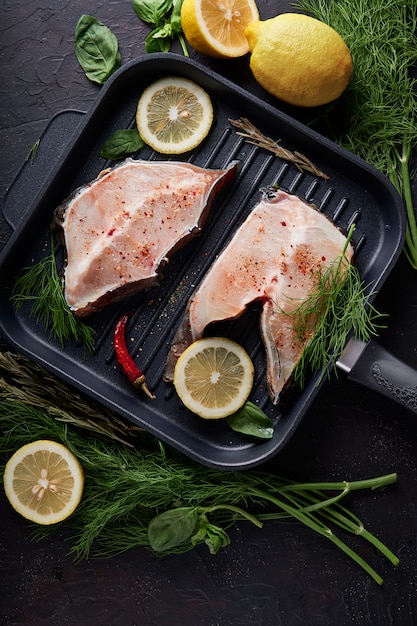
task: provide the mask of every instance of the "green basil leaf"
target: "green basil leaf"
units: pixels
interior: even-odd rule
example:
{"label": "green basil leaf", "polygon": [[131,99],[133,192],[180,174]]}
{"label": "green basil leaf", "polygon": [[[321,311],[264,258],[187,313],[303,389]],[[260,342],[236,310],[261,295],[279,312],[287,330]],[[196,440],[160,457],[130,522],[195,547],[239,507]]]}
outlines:
{"label": "green basil leaf", "polygon": [[153,550],[159,553],[180,545],[192,536],[198,520],[198,512],[196,507],[181,507],[166,511],[155,517],[150,523],[148,527],[148,539]]}
{"label": "green basil leaf", "polygon": [[171,42],[171,38],[161,37],[159,36],[159,32],[165,27],[158,27],[151,32],[145,39],[145,49],[147,53],[160,52],[167,52],[170,50]]}
{"label": "green basil leaf", "polygon": [[225,547],[230,544],[230,538],[225,531],[221,528],[212,524],[208,523],[206,526],[206,533],[205,542],[208,547],[211,554],[216,554],[220,548]]}
{"label": "green basil leaf", "polygon": [[139,150],[145,145],[137,129],[125,129],[115,131],[112,136],[108,139],[102,147],[99,156],[106,159],[112,160],[116,160],[133,154]]}
{"label": "green basil leaf", "polygon": [[133,9],[139,18],[145,22],[153,25],[158,26],[163,18],[172,8],[172,0],[132,0]]}
{"label": "green basil leaf", "polygon": [[205,540],[207,533],[207,526],[209,523],[205,515],[200,515],[198,519],[197,525],[194,531],[194,533],[191,537],[191,543],[193,547],[194,547],[204,540]]}
{"label": "green basil leaf", "polygon": [[240,433],[263,439],[271,439],[274,433],[274,425],[272,421],[261,409],[251,402],[247,401],[239,411],[226,418],[228,425],[234,430]]}
{"label": "green basil leaf", "polygon": [[173,5],[173,9],[170,18],[170,23],[172,27],[174,35],[182,33],[181,16],[180,14],[183,0],[174,0]]}
{"label": "green basil leaf", "polygon": [[168,23],[166,23],[154,32],[153,37],[153,38],[158,39],[168,38],[172,38],[172,26]]}
{"label": "green basil leaf", "polygon": [[116,37],[109,28],[100,22],[94,17],[84,14],[79,19],[76,26],[75,37],[75,54],[87,77],[92,81],[99,84],[104,84],[109,77],[121,65],[121,57],[118,48],[118,41]]}

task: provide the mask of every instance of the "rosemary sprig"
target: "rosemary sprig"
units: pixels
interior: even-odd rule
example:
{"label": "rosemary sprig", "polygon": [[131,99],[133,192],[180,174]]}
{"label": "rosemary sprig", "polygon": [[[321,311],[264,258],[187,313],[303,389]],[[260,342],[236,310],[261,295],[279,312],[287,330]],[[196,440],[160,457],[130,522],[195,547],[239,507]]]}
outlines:
{"label": "rosemary sprig", "polygon": [[75,317],[70,310],[65,300],[62,285],[62,280],[58,272],[53,243],[53,236],[51,236],[50,252],[39,261],[31,266],[24,268],[16,280],[13,288],[12,301],[17,311],[27,302],[31,302],[30,314],[34,316],[38,322],[50,331],[50,335],[56,338],[62,347],[68,339],[74,339],[81,342],[89,352],[93,352],[95,333],[94,329]]}
{"label": "rosemary sprig", "polygon": [[[389,548],[367,530],[361,521],[340,502],[353,491],[384,488],[397,480],[396,473],[360,481],[299,483],[262,471],[229,472],[204,467],[169,449],[149,434],[135,449],[119,443],[113,435],[120,431],[120,421],[111,412],[105,413],[105,422],[111,429],[101,430],[102,416],[90,402],[78,396],[72,397],[59,381],[22,356],[7,354],[0,357],[0,367],[11,380],[0,387],[0,449],[4,455],[10,455],[22,445],[36,439],[46,438],[62,442],[79,458],[85,472],[85,491],[80,505],[65,523],[71,526],[73,531],[71,552],[77,560],[95,556],[111,556],[140,545],[163,554],[181,554],[204,542],[213,554],[231,542],[226,531],[240,521],[251,522],[261,529],[266,521],[293,518],[330,541],[352,559],[380,585],[384,581],[372,566],[335,533],[335,529],[361,537],[396,566],[399,560]],[[53,531],[53,527],[35,527],[32,537],[39,539]],[[52,393],[56,384],[57,388],[52,400],[47,401],[45,389]],[[83,419],[87,422],[89,433],[81,431]],[[56,406],[57,412],[49,410],[52,401]],[[93,436],[96,422],[98,438]]]}
{"label": "rosemary sprig", "polygon": [[117,441],[131,447],[140,435],[143,444],[143,437],[147,436],[143,430],[119,418],[110,411],[101,405],[85,398],[71,387],[38,365],[22,355],[8,352],[0,352],[0,370],[3,370],[4,377],[0,377],[0,397],[9,401],[43,410],[56,420],[83,430],[87,430],[98,436]]}
{"label": "rosemary sprig", "polygon": [[247,118],[240,118],[236,120],[229,119],[229,122],[234,126],[239,129],[238,135],[242,136],[248,142],[272,153],[283,160],[290,162],[294,165],[301,171],[306,171],[324,179],[329,181],[329,176],[324,173],[305,156],[297,151],[293,152],[283,147],[277,142],[270,138],[262,134],[260,130],[253,125]]}
{"label": "rosemary sprig", "polygon": [[380,0],[339,0],[333,3],[322,0],[298,0],[296,6],[331,26],[343,37],[351,52],[354,69],[352,80],[342,97],[344,126],[340,124],[340,114],[335,118],[337,123],[332,125],[331,109],[326,111],[328,133],[339,144],[371,163],[389,178],[405,201],[408,219],[404,252],[413,269],[417,269],[417,234],[416,213],[411,188],[411,157],[417,145],[417,114],[416,79],[411,76],[410,69],[417,61],[417,5],[416,1]]}

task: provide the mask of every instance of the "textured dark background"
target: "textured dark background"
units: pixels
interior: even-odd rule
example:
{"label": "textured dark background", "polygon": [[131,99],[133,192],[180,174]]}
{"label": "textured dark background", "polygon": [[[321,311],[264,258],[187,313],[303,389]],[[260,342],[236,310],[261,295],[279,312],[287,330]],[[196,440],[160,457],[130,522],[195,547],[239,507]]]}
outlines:
{"label": "textured dark background", "polygon": [[[417,471],[416,419],[410,412],[375,394],[341,378],[328,382],[286,450],[265,468],[301,480],[357,479],[398,471],[398,484],[381,493],[366,493],[349,496],[348,506],[402,559],[396,570],[358,540],[356,545],[385,578],[384,587],[378,587],[361,570],[326,541],[294,522],[269,523],[260,531],[242,522],[231,534],[232,544],[214,557],[203,547],[185,555],[160,560],[140,548],[113,559],[75,563],[69,557],[66,531],[59,531],[50,539],[37,543],[29,541],[27,524],[11,510],[2,492],[0,496],[0,623],[10,625],[72,625],[173,626],[187,624],[206,626],[272,626],[383,625],[410,626],[417,622],[417,526],[416,519]],[[123,63],[144,53],[143,41],[148,29],[134,15],[130,0],[91,0],[87,3],[76,0],[3,0],[0,6],[0,193],[3,197],[28,152],[54,114],[69,108],[88,110],[100,89],[87,81],[73,53],[73,32],[81,13],[90,13],[108,25],[119,39]],[[390,314],[389,328],[381,334],[381,342],[417,370],[417,276],[401,258],[378,298],[378,307]],[[224,75],[278,106],[252,80],[245,60],[217,62],[192,55]],[[292,9],[291,3],[278,0],[258,0],[262,20]],[[3,248],[12,232],[6,223],[0,219],[0,243]],[[304,121],[307,112],[296,110],[291,113]]]}

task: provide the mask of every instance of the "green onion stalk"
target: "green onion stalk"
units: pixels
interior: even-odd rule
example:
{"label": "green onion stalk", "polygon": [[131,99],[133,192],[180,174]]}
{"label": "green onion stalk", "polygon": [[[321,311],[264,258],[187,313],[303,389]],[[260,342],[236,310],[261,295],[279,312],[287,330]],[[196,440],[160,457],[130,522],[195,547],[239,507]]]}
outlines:
{"label": "green onion stalk", "polygon": [[[334,28],[343,38],[350,50],[354,69],[352,78],[339,102],[329,106],[325,112],[325,118],[318,121],[327,125],[326,132],[339,144],[376,167],[389,178],[405,203],[407,220],[404,254],[413,268],[417,270],[417,232],[415,200],[412,191],[412,159],[417,143],[417,113],[416,80],[411,74],[417,61],[417,3],[413,0],[340,0],[336,2],[325,0],[299,0],[295,3],[298,8]],[[331,115],[337,111],[337,124],[333,124]],[[342,116],[338,107],[344,107]]]}

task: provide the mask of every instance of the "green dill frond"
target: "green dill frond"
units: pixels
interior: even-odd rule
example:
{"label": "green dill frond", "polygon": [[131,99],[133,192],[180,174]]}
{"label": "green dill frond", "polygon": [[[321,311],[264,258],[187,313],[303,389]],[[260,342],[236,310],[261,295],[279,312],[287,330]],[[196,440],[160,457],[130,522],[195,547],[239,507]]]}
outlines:
{"label": "green dill frond", "polygon": [[[104,422],[110,442],[99,428],[95,438],[89,423],[86,432],[81,421],[89,422],[92,414],[96,417],[96,407],[79,396],[76,410],[65,393],[57,393],[54,403],[59,413],[52,413],[44,392],[45,388],[54,389],[54,384],[42,385],[40,368],[21,355],[0,355],[0,366],[12,380],[9,384],[0,375],[0,448],[2,457],[12,455],[20,446],[37,439],[53,439],[66,445],[81,462],[85,476],[85,489],[81,503],[65,523],[72,531],[70,552],[77,561],[95,556],[111,556],[139,546],[155,551],[154,541],[171,546],[158,554],[180,554],[205,541],[212,554],[230,543],[226,530],[240,520],[246,520],[261,528],[266,521],[294,518],[331,542],[366,571],[380,585],[383,579],[360,555],[341,540],[335,532],[340,528],[365,540],[394,564],[398,564],[398,557],[365,528],[364,524],[339,501],[352,491],[362,489],[378,489],[395,482],[396,474],[351,482],[299,483],[257,470],[230,472],[205,467],[188,459],[151,436],[137,441],[135,447],[123,445],[111,431],[112,414],[107,410]],[[31,535],[38,540],[50,534],[55,527],[37,526]],[[197,525],[184,535],[183,524],[191,510]],[[119,433],[120,419],[116,418],[115,432]]]}
{"label": "green dill frond", "polygon": [[341,98],[344,124],[341,124],[341,114],[335,116],[335,123],[332,123],[332,107],[326,111],[328,131],[333,140],[374,166],[390,179],[405,202],[408,220],[404,253],[412,267],[417,270],[417,220],[410,182],[413,175],[410,171],[412,154],[417,146],[417,104],[416,89],[417,81],[410,71],[417,61],[417,3],[413,0],[339,0],[335,3],[324,0],[298,0],[297,7],[329,25],[341,35],[350,50],[354,69],[352,78]]}
{"label": "green dill frond", "polygon": [[11,299],[18,312],[26,301],[31,303],[30,312],[36,319],[37,323],[42,324],[59,343],[63,346],[67,340],[74,340],[83,344],[90,353],[94,350],[95,333],[94,329],[74,317],[65,300],[62,284],[62,280],[58,272],[52,237],[51,235],[51,251],[39,261],[30,266],[24,268],[15,282]]}
{"label": "green dill frond", "polygon": [[375,337],[383,326],[380,321],[385,315],[379,312],[369,301],[373,294],[370,290],[370,285],[366,285],[361,279],[358,269],[346,258],[346,249],[353,232],[353,226],[348,235],[343,253],[328,266],[317,273],[315,288],[305,300],[291,312],[285,313],[291,318],[295,340],[302,344],[306,343],[293,375],[294,380],[303,386],[308,368],[314,375],[320,374],[319,380],[333,367],[343,351],[350,332],[358,339],[366,342]]}

